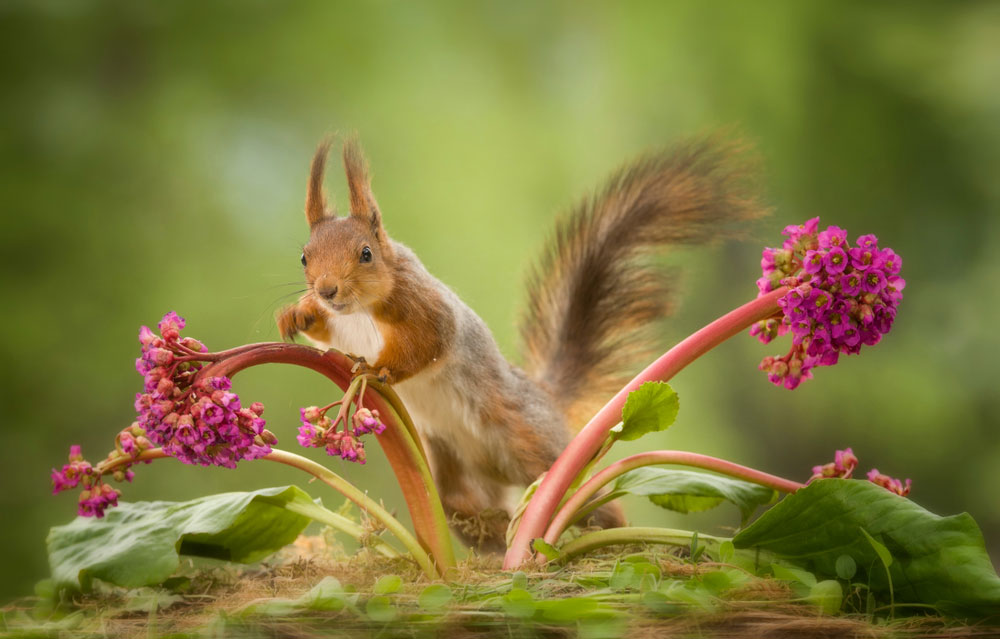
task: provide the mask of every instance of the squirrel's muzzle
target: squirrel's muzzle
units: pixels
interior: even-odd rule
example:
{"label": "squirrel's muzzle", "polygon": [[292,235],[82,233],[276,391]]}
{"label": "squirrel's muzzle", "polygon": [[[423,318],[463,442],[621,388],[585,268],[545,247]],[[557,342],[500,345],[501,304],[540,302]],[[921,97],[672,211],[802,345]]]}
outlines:
{"label": "squirrel's muzzle", "polygon": [[332,302],[335,298],[338,292],[339,288],[338,286],[328,286],[317,289],[317,292],[320,296],[328,301]]}

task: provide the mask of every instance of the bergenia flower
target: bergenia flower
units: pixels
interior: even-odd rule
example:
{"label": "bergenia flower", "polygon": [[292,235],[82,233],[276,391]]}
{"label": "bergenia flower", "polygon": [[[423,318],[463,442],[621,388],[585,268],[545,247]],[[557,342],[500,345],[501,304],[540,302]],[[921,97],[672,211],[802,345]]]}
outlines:
{"label": "bergenia flower", "polygon": [[835,451],[834,462],[823,465],[813,467],[813,474],[808,483],[816,479],[829,478],[850,478],[858,463],[858,459],[854,454],[851,448]]}
{"label": "bergenia flower", "polygon": [[260,458],[270,453],[275,437],[264,429],[263,405],[256,401],[248,408],[242,407],[239,396],[231,391],[231,381],[225,377],[212,377],[196,380],[196,375],[203,366],[197,355],[208,351],[201,342],[189,337],[179,337],[186,321],[174,312],[168,312],[158,324],[160,337],[146,327],[140,328],[141,357],[136,361],[137,368],[144,377],[144,392],[136,395],[136,407],[140,434],[172,456],[187,464],[212,465],[234,468],[239,461]]}
{"label": "bergenia flower", "polygon": [[159,445],[165,453],[189,464],[212,465],[235,468],[239,461],[260,458],[270,453],[276,437],[264,428],[263,405],[256,401],[247,408],[242,406],[239,396],[231,391],[231,381],[226,377],[196,378],[206,360],[207,349],[199,340],[179,335],[186,321],[174,312],[168,312],[158,324],[159,336],[146,326],[140,328],[141,355],[136,361],[136,369],[143,377],[143,392],[136,394],[134,406],[138,414],[137,421],[117,435],[115,448],[97,468],[82,459],[78,445],[72,448],[68,465],[52,471],[53,491],[57,492],[82,485],[79,510],[80,515],[101,517],[107,507],[116,505],[119,492],[102,482],[102,474],[112,474],[118,481],[131,481],[134,475],[130,468],[142,452]]}
{"label": "bergenia flower", "polygon": [[[362,464],[366,463],[366,454],[361,436],[371,433],[382,434],[386,427],[380,420],[378,412],[362,407],[357,408],[350,419],[345,419],[350,406],[342,407],[334,421],[325,415],[333,405],[322,408],[311,406],[300,409],[300,424],[297,440],[303,447],[323,447],[329,456],[338,456],[345,460]],[[343,422],[343,430],[337,429]]]}
{"label": "bergenia flower", "polygon": [[[88,462],[82,456],[80,446],[74,445],[70,448],[69,463],[63,466],[61,470],[53,469],[51,473],[54,494],[83,485],[78,502],[78,514],[82,516],[92,516],[101,518],[108,507],[117,505],[119,491],[104,483],[100,473]],[[121,480],[131,480],[131,475],[123,471],[114,478]]]}
{"label": "bergenia flower", "polygon": [[783,317],[763,320],[752,327],[749,333],[764,344],[789,332],[793,334],[791,350],[784,356],[764,358],[759,367],[773,383],[792,389],[812,376],[812,368],[836,364],[840,354],[857,354],[862,346],[877,344],[893,325],[905,282],[898,274],[902,264],[901,258],[891,249],[879,249],[875,235],[861,235],[853,248],[849,245],[846,231],[834,226],[818,232],[819,218],[813,218],[802,225],[785,227],[783,234],[787,237],[781,248],[765,248],[761,262],[763,276],[757,282],[760,296],[785,285],[792,289],[777,302]]}
{"label": "bergenia flower", "polygon": [[868,480],[896,494],[904,497],[908,495],[911,489],[912,481],[908,478],[904,481],[897,479],[881,473],[874,468],[867,473]]}

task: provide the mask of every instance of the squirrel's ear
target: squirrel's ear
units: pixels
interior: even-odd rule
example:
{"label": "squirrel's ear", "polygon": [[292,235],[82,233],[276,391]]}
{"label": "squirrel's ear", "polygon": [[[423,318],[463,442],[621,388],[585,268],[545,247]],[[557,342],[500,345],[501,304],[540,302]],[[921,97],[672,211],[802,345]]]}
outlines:
{"label": "squirrel's ear", "polygon": [[327,212],[325,194],[323,186],[326,159],[328,155],[330,144],[329,140],[324,140],[318,147],[312,161],[305,206],[306,218],[311,227],[329,216],[335,215],[334,211]]}
{"label": "squirrel's ear", "polygon": [[381,215],[371,189],[367,161],[356,138],[351,136],[345,142],[343,150],[343,158],[349,190],[351,215],[366,220],[371,224],[372,232],[381,237]]}

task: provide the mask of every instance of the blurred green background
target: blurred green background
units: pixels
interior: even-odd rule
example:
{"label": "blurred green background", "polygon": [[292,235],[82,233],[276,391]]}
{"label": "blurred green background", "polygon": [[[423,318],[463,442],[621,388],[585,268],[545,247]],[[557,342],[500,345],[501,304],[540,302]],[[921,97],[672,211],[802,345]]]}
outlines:
{"label": "blurred green background", "polygon": [[[77,0],[8,0],[0,4],[2,263],[0,410],[3,470],[0,598],[24,594],[47,573],[44,545],[46,530],[75,516],[75,495],[50,496],[48,473],[76,442],[96,461],[132,418],[137,330],[174,308],[188,319],[188,333],[216,349],[277,337],[272,314],[301,279],[300,246],[308,237],[302,207],[308,160],[323,134],[358,131],[373,163],[376,191],[391,235],[414,248],[427,266],[484,317],[507,353],[516,356],[515,318],[522,305],[522,272],[541,247],[554,215],[591,189],[627,157],[690,135],[733,127],[756,145],[765,168],[764,193],[776,212],[744,243],[676,253],[686,297],[663,336],[670,343],[755,295],[760,246],[777,244],[780,227],[816,215],[857,235],[872,231],[904,257],[905,297],[895,329],[879,346],[824,370],[794,393],[774,387],[755,369],[760,358],[788,346],[764,347],[747,337],[731,340],[673,380],[684,406],[674,428],[642,446],[695,449],[803,480],[838,447],[853,446],[863,466],[914,479],[913,499],[941,515],[970,511],[982,526],[994,559],[1000,558],[1000,458],[997,319],[1000,308],[1000,6],[995,3],[745,2],[554,3],[104,2]],[[305,482],[293,471],[262,462],[231,470],[192,468],[168,460],[140,468],[124,499],[185,499],[212,492]],[[330,401],[336,390],[304,370],[269,366],[240,375],[236,388],[244,398],[265,401],[270,428],[292,449],[298,406]],[[381,456],[373,447],[370,464],[360,468],[329,460],[333,467],[402,511]],[[634,521],[719,530],[738,521],[735,510],[683,520],[637,502],[628,505]],[[333,171],[327,186],[344,207],[343,176]],[[322,486],[306,488],[337,503]]]}

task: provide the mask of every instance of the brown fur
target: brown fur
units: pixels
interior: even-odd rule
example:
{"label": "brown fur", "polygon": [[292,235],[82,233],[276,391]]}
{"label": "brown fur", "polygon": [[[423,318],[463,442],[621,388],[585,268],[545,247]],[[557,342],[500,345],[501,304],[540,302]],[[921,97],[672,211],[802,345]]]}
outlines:
{"label": "brown fur", "polygon": [[321,221],[331,213],[327,211],[326,197],[323,187],[323,179],[325,172],[325,165],[331,142],[325,140],[319,145],[312,161],[305,208],[307,221],[311,227]]}
{"label": "brown fur", "polygon": [[466,467],[452,443],[436,438],[428,438],[428,451],[434,470],[434,475],[446,514],[453,529],[465,543],[485,552],[501,553],[505,548],[505,535],[510,516],[501,517],[494,511],[502,496],[498,484],[485,484],[467,481]]}
{"label": "brown fur", "polygon": [[286,307],[278,314],[277,321],[279,332],[284,340],[291,341],[297,333],[303,333],[308,335],[316,341],[329,342],[333,339],[327,320],[329,316],[328,311],[317,302],[314,295],[309,294],[303,297],[298,304]]}
{"label": "brown fur", "polygon": [[655,355],[659,343],[650,330],[671,311],[671,282],[651,258],[651,252],[668,244],[702,243],[730,235],[733,223],[753,219],[765,213],[747,193],[747,175],[735,157],[737,149],[703,141],[645,157],[617,171],[598,194],[580,203],[559,222],[545,254],[528,276],[528,307],[521,321],[521,335],[526,348],[526,368],[535,378],[549,381],[576,429]]}
{"label": "brown fur", "polygon": [[432,364],[434,360],[442,356],[454,333],[454,322],[439,293],[432,287],[428,286],[407,267],[397,269],[391,293],[383,300],[375,302],[370,308],[382,334],[385,344],[373,368],[390,383],[398,383],[410,377]]}

